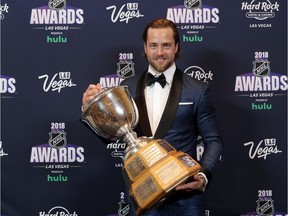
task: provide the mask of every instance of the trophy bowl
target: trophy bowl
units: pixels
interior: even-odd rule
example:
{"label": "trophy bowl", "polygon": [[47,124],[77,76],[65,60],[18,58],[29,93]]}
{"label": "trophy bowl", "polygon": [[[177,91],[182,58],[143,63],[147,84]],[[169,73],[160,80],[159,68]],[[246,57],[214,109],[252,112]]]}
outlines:
{"label": "trophy bowl", "polygon": [[82,121],[88,124],[92,130],[100,136],[110,140],[117,140],[122,139],[127,145],[124,154],[122,172],[124,178],[129,189],[129,196],[134,209],[138,215],[150,209],[159,205],[166,200],[169,196],[173,194],[175,187],[187,181],[187,179],[197,173],[201,166],[189,155],[180,151],[176,151],[174,147],[164,140],[144,137],[137,137],[137,135],[133,130],[136,126],[139,120],[138,110],[136,104],[130,94],[127,86],[116,86],[118,87],[104,88],[91,101],[83,112],[81,117]]}
{"label": "trophy bowl", "polygon": [[86,108],[82,113],[81,119],[90,126],[90,128],[100,136],[105,138],[109,140],[117,140],[123,137],[129,131],[135,128],[139,120],[137,107],[128,90],[127,86],[120,86],[118,87],[106,88],[102,88],[100,93],[94,96],[94,97],[88,104]]}

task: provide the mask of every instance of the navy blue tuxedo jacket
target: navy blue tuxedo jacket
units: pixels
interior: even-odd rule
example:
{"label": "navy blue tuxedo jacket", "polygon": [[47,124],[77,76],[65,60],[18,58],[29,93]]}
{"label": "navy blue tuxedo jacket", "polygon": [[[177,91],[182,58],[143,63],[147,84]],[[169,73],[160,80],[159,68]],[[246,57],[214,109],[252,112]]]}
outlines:
{"label": "navy blue tuxedo jacket", "polygon": [[[196,159],[196,142],[199,135],[202,137],[202,141],[205,147],[204,153],[200,162],[201,166],[201,171],[205,173],[208,179],[210,179],[213,170],[218,161],[221,154],[222,144],[222,139],[216,120],[215,111],[209,89],[208,84],[194,79],[183,73],[178,69],[176,69],[167,103],[158,127],[154,136],[154,138],[164,139],[178,150],[187,153]],[[152,136],[151,130],[147,113],[144,91],[145,85],[145,75],[147,71],[142,74],[125,80],[120,85],[127,85],[129,90],[137,105],[139,113],[139,124],[135,130],[138,136]]]}

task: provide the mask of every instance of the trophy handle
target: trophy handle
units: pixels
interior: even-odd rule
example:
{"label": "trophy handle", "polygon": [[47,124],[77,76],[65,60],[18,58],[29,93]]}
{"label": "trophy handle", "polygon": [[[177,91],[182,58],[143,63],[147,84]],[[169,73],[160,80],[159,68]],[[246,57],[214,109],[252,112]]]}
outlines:
{"label": "trophy handle", "polygon": [[131,125],[131,129],[134,129],[137,125],[139,121],[139,113],[136,103],[133,98],[128,89],[128,86],[126,85],[121,86],[124,87],[125,91],[132,103],[135,111],[135,120],[133,125]]}
{"label": "trophy handle", "polygon": [[130,94],[130,97],[135,110],[135,119],[136,117],[135,122],[132,126],[133,129],[136,127],[139,121],[139,112],[136,104],[134,100],[131,96]]}

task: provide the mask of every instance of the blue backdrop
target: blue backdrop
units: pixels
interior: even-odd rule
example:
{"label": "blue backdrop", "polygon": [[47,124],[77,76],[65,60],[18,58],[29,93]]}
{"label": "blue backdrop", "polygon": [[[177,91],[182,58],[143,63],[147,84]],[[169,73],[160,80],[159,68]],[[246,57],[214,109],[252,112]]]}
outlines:
{"label": "blue backdrop", "polygon": [[[220,165],[217,169],[209,188],[205,193],[207,199],[206,216],[239,215],[287,215],[287,11],[287,0],[236,0],[232,1],[214,0],[187,1],[183,0],[167,1],[133,1],[119,0],[91,1],[69,0],[65,1],[41,0],[18,1],[2,0],[1,5],[1,73],[0,82],[1,104],[0,158],[1,162],[1,216],[44,216],[59,215],[88,216],[124,215],[129,212],[124,181],[121,174],[122,160],[125,143],[117,142],[105,144],[80,121],[82,95],[89,84],[99,82],[104,86],[117,86],[121,81],[145,70],[147,66],[147,62],[143,55],[142,31],[148,22],[156,18],[165,17],[174,21],[180,32],[181,57],[177,61],[177,66],[193,79],[198,79],[209,83],[212,89],[217,111],[217,115],[223,134],[225,145]],[[201,159],[203,149],[200,138],[197,158]]]}

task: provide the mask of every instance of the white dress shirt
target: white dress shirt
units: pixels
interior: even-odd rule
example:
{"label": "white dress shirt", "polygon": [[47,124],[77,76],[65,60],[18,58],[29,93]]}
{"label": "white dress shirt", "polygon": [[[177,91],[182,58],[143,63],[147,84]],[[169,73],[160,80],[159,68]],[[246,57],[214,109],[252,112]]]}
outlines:
{"label": "white dress shirt", "polygon": [[[162,73],[165,75],[166,79],[166,84],[164,88],[157,82],[154,84],[150,86],[146,86],[145,91],[145,97],[147,110],[151,129],[152,131],[153,137],[155,133],[163,113],[170,91],[174,74],[176,69],[176,66],[174,62],[171,67],[170,67],[165,71]],[[148,72],[156,76],[160,76],[162,74],[156,71],[149,65]]]}

